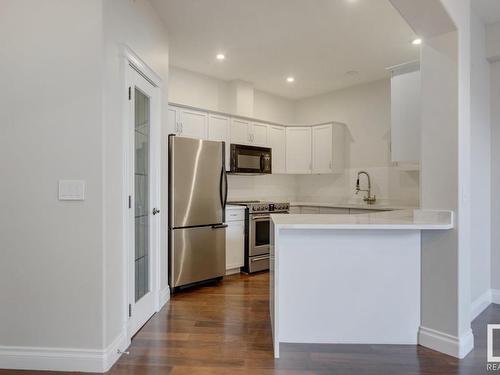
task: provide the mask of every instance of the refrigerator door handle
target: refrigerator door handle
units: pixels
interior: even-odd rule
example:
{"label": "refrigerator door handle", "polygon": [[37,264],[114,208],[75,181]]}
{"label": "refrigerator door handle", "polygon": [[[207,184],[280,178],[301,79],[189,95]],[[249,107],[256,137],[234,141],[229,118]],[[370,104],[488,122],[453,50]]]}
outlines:
{"label": "refrigerator door handle", "polygon": [[224,167],[223,165],[221,169],[220,180],[220,184],[219,188],[220,200],[222,208],[223,209],[225,209],[224,200],[223,188],[224,172]]}
{"label": "refrigerator door handle", "polygon": [[227,228],[228,226],[228,224],[215,224],[217,225],[212,225],[212,229],[220,229]]}
{"label": "refrigerator door handle", "polygon": [[222,168],[224,176],[225,188],[224,199],[223,208],[225,209],[227,204],[228,194],[228,180],[227,173],[224,166]]}

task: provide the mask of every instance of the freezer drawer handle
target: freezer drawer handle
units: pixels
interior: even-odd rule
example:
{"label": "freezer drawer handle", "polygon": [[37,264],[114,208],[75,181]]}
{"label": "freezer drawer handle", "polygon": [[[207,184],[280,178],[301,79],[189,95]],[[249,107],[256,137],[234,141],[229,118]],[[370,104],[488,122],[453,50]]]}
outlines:
{"label": "freezer drawer handle", "polygon": [[214,225],[213,224],[212,229],[221,229],[226,228],[229,226],[226,224],[216,224],[218,225]]}

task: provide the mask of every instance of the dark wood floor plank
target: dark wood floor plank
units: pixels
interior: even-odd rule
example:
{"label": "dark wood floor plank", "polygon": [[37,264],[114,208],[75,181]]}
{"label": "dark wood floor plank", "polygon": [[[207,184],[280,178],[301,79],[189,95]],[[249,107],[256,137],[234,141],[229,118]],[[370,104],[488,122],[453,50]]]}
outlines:
{"label": "dark wood floor plank", "polygon": [[[475,336],[475,350],[461,361],[420,346],[404,345],[319,345],[283,344],[280,360],[274,360],[268,305],[268,274],[236,275],[228,277],[218,284],[198,287],[175,294],[169,303],[145,325],[133,340],[129,349],[130,355],[122,357],[110,371],[111,375],[309,375],[393,375],[429,375],[442,374],[473,375],[486,373],[486,323],[500,323],[500,306],[492,305],[472,323]],[[0,375],[61,375],[70,373],[0,370]]]}

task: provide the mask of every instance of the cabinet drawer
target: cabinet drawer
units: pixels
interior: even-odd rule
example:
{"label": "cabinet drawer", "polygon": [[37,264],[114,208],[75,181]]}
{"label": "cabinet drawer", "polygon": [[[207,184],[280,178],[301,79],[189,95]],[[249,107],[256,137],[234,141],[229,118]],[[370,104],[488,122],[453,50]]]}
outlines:
{"label": "cabinet drawer", "polygon": [[235,210],[226,210],[226,222],[239,221],[244,221],[245,219],[245,210],[239,209]]}

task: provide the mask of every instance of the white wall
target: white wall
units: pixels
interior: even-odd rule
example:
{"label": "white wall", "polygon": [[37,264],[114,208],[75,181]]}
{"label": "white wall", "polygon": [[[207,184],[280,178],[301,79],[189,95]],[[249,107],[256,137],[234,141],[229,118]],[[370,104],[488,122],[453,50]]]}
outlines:
{"label": "white wall", "polygon": [[252,176],[248,176],[228,175],[228,185],[229,189],[228,198],[229,201],[244,200],[269,200],[296,201],[296,176],[292,175],[274,175]]}
{"label": "white wall", "polygon": [[472,13],[471,22],[471,163],[472,167],[471,172],[471,240],[472,244],[471,255],[471,298],[473,302],[491,289],[490,274],[491,240],[491,182],[490,144],[491,140],[490,123],[490,70],[489,63],[486,58],[486,48],[485,27],[476,15]]}
{"label": "white wall", "polygon": [[363,197],[354,195],[354,189],[357,172],[362,169],[368,171],[372,178],[373,191],[377,196],[379,200],[390,200],[401,204],[418,206],[419,192],[419,171],[402,171],[391,164],[390,145],[390,78],[368,83],[297,101],[295,119],[296,123],[320,123],[333,120],[347,124],[348,133],[347,140],[348,144],[346,157],[349,168],[344,175],[336,175],[308,176],[299,176],[298,180],[299,188],[298,195],[301,200],[316,200],[355,199],[359,200]]}
{"label": "white wall", "polygon": [[[104,296],[105,314],[104,347],[108,346],[122,331],[125,322],[123,320],[127,303],[122,293],[124,278],[121,266],[126,255],[123,242],[123,230],[122,219],[126,198],[122,194],[124,155],[122,140],[124,120],[122,116],[125,94],[122,48],[125,44],[131,49],[162,78],[162,117],[161,121],[162,131],[162,139],[161,182],[163,187],[167,187],[167,148],[166,137],[168,133],[165,108],[168,104],[168,47],[167,32],[162,22],[147,0],[104,0],[103,4],[104,14],[104,80],[105,84],[104,99],[105,106],[103,131],[105,155],[104,191],[105,195],[105,243],[104,256],[105,292]],[[167,244],[166,231],[162,229],[160,252],[161,272],[161,289],[167,288]],[[161,212],[167,213],[167,189],[162,189],[162,203]],[[167,215],[161,215],[161,228],[167,228]]]}
{"label": "white wall", "polygon": [[169,101],[177,103],[205,109],[227,113],[231,112],[231,101],[230,97],[231,93],[230,86],[230,82],[221,80],[204,75],[196,73],[178,67],[170,66],[169,89]]}
{"label": "white wall", "polygon": [[272,122],[281,123],[290,123],[294,121],[294,102],[259,90],[254,89],[253,104],[253,114],[235,112],[236,106],[234,105],[235,97],[234,82],[221,80],[177,67],[170,66],[169,97],[169,101],[174,103],[187,105],[204,109],[222,112],[237,115],[248,116]]}
{"label": "white wall", "polygon": [[500,61],[492,63],[490,67],[491,81],[490,91],[491,95],[490,101],[491,105],[491,181],[491,224],[492,232],[491,243],[492,247],[491,268],[491,279],[492,289],[500,290],[500,231],[497,229],[500,228],[500,199],[497,197],[500,190],[500,102]]}
{"label": "white wall", "polygon": [[500,61],[500,22],[496,22],[498,23],[487,25],[486,44],[486,50],[487,58],[491,61]]}
{"label": "white wall", "polygon": [[[166,31],[146,0],[49,0],[42,2],[34,0],[2,1],[0,20],[1,71],[10,73],[0,75],[2,87],[10,87],[0,93],[3,105],[0,114],[1,128],[0,147],[2,178],[1,232],[3,259],[0,263],[0,299],[2,306],[0,310],[0,348],[18,352],[30,347],[16,363],[16,357],[0,355],[0,366],[22,366],[40,368],[95,370],[101,367],[100,353],[122,333],[126,303],[124,299],[122,263],[124,256],[122,218],[125,199],[122,195],[123,163],[122,126],[121,112],[125,90],[120,46],[125,43],[141,56],[164,80],[163,108],[167,105],[168,52]],[[64,202],[57,200],[58,179],[81,179],[86,181],[86,201]],[[162,237],[162,285],[166,286],[166,241]],[[37,347],[45,353],[70,350],[60,357],[37,356]],[[163,186],[166,186],[166,169],[163,176]],[[166,165],[166,146],[162,160]]]}
{"label": "white wall", "polygon": [[[102,137],[102,84],[101,80],[102,46],[102,0],[53,0],[2,0],[0,15],[0,71],[1,93],[0,128],[1,212],[0,229],[2,259],[0,263],[0,347],[102,348],[103,305],[102,252],[103,248]],[[81,179],[86,181],[86,201],[58,202],[58,179]]]}

